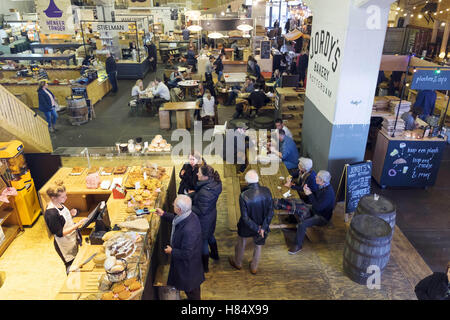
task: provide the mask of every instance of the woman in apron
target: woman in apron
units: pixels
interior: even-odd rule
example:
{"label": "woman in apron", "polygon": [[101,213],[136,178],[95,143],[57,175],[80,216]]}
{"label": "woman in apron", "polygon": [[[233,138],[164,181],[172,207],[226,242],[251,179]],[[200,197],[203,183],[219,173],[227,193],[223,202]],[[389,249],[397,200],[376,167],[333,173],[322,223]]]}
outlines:
{"label": "woman in apron", "polygon": [[46,223],[50,231],[54,236],[54,245],[58,254],[65,264],[67,273],[78,251],[78,243],[81,242],[81,235],[79,229],[88,218],[83,219],[77,223],[74,223],[72,218],[77,214],[77,209],[72,209],[70,210],[62,204],[67,200],[66,190],[62,181],[55,182],[55,185],[50,187],[46,191],[51,200],[46,209],[44,216]]}

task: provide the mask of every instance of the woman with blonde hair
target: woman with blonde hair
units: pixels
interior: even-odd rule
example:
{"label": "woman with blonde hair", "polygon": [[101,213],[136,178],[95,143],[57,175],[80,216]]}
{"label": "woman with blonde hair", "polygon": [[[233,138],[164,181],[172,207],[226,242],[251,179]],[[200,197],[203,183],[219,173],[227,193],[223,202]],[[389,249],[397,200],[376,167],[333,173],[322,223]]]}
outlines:
{"label": "woman with blonde hair", "polygon": [[49,187],[46,192],[50,199],[44,214],[44,218],[50,233],[54,235],[54,244],[56,251],[65,264],[67,274],[78,251],[78,245],[81,241],[81,235],[79,229],[87,220],[87,218],[83,219],[77,223],[74,223],[73,218],[77,213],[76,209],[69,210],[64,204],[67,199],[66,189],[62,181],[55,181],[54,185]]}
{"label": "woman with blonde hair", "polygon": [[136,97],[136,98],[141,94],[145,93],[145,91],[143,85],[143,81],[142,79],[138,79],[132,89],[131,97]]}

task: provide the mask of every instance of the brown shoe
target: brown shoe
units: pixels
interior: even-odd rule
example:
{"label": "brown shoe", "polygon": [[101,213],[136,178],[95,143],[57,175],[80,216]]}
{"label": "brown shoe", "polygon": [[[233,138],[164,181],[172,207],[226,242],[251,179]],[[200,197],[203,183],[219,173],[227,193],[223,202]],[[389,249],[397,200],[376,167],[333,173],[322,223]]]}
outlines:
{"label": "brown shoe", "polygon": [[252,261],[250,261],[249,264],[249,268],[251,273],[254,275],[257,273],[257,270],[252,268],[251,263],[252,265]]}
{"label": "brown shoe", "polygon": [[235,259],[230,256],[228,259],[229,262],[231,266],[238,270],[241,270],[242,267],[237,266],[234,260]]}

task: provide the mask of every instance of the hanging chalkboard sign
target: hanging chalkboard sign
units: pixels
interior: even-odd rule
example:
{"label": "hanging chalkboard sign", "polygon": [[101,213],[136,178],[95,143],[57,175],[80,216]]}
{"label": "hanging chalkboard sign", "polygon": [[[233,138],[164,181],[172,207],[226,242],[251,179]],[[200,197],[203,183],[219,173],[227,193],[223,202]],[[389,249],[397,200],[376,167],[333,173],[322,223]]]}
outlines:
{"label": "hanging chalkboard sign", "polygon": [[270,59],[270,55],[271,51],[270,41],[261,41],[261,59]]}
{"label": "hanging chalkboard sign", "polygon": [[345,213],[350,213],[355,211],[359,201],[362,196],[372,193],[371,191],[372,161],[367,161],[351,164],[346,164],[342,173],[338,189],[336,194],[338,199],[343,192],[344,196],[345,206]]}

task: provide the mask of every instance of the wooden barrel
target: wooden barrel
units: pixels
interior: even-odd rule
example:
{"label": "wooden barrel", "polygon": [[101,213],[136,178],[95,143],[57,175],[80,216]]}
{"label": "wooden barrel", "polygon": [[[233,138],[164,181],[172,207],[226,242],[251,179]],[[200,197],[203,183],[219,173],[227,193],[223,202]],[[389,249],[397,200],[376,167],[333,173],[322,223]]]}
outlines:
{"label": "wooden barrel", "polygon": [[71,97],[66,97],[68,111],[69,113],[69,119],[72,125],[79,125],[88,122],[89,118],[89,112],[87,104],[85,98],[81,96],[73,96]]}
{"label": "wooden barrel", "polygon": [[378,196],[378,200],[376,200],[373,194],[362,196],[359,202],[356,210],[355,215],[363,214],[367,214],[379,217],[388,223],[391,227],[392,231],[392,236],[395,228],[396,214],[396,207],[394,203],[387,198],[382,196]]}
{"label": "wooden barrel", "polygon": [[346,235],[343,257],[343,269],[345,274],[352,280],[360,284],[367,284],[367,280],[371,273],[368,273],[368,266],[378,266],[381,273],[385,268],[390,258],[391,228],[389,224],[383,220],[375,216],[364,214],[360,215],[355,215],[350,223],[350,227]]}
{"label": "wooden barrel", "polygon": [[241,123],[243,123],[249,127],[249,121],[245,119],[239,118],[237,119],[233,119],[229,121],[228,122],[228,128],[230,129],[234,129]]}

